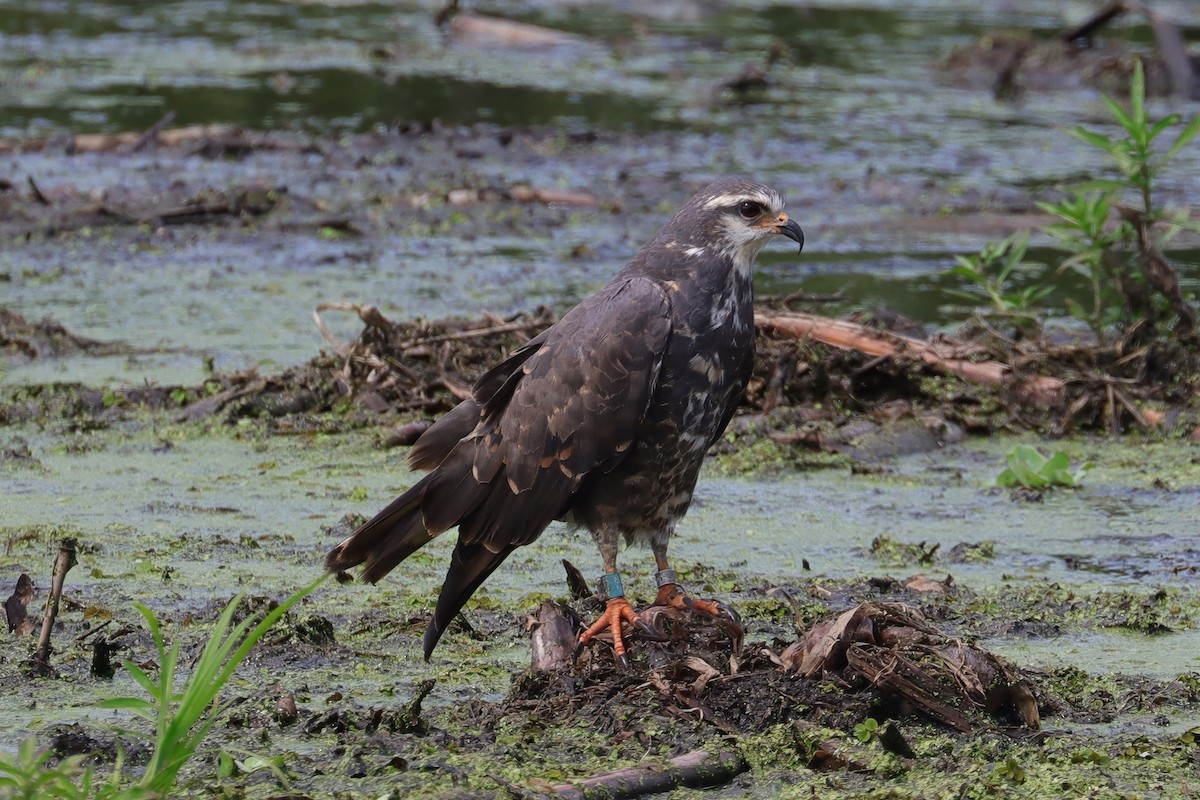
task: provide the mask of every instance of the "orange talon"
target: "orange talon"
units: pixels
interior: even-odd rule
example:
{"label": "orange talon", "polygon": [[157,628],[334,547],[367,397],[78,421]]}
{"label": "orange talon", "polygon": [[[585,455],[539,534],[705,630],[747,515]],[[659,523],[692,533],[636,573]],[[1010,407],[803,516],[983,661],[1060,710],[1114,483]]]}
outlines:
{"label": "orange talon", "polygon": [[622,633],[622,622],[627,622],[631,625],[635,626],[639,624],[640,620],[630,604],[624,596],[608,599],[605,611],[601,615],[587,630],[580,634],[578,642],[581,647],[587,644],[595,636],[606,629],[610,629],[613,639],[614,654],[620,662],[626,663],[625,655],[626,651]]}
{"label": "orange talon", "polygon": [[684,594],[682,590],[676,583],[667,583],[660,586],[656,598],[652,604],[655,606],[670,606],[682,609],[685,607],[682,605]]}
{"label": "orange talon", "polygon": [[661,585],[653,605],[672,607],[685,612],[697,611],[716,618],[725,618],[736,623],[740,623],[739,617],[730,607],[719,601],[694,599],[689,597],[677,583],[666,583]]}

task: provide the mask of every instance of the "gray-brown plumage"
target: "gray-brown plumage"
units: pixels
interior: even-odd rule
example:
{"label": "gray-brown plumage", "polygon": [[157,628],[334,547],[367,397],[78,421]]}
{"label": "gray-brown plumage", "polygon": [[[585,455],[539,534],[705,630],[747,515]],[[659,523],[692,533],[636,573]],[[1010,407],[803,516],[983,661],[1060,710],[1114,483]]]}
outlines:
{"label": "gray-brown plumage", "polygon": [[457,525],[459,537],[423,646],[427,659],[454,615],[514,549],[534,541],[553,519],[569,518],[593,532],[607,572],[615,572],[619,539],[651,545],[660,570],[667,570],[666,549],[675,524],[686,512],[705,452],[723,434],[751,375],[754,346],[752,264],[761,246],[780,233],[803,245],[801,229],[783,213],[781,196],[761,183],[731,178],[710,185],[690,199],[603,289],[592,295],[476,381],[471,396],[429,428],[412,448],[410,465],[431,472],[327,555],[326,568],[334,572],[362,564],[362,579],[375,582],[434,537]]}

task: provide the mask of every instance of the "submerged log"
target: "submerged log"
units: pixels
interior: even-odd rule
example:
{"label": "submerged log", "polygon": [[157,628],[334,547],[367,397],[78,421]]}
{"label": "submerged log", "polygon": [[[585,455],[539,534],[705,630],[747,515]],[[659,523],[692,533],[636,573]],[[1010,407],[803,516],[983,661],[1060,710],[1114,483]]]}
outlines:
{"label": "submerged log", "polygon": [[697,789],[713,787],[727,782],[748,769],[748,763],[734,751],[723,751],[715,753],[699,750],[669,760],[665,766],[652,765],[638,766],[618,770],[567,784],[555,785],[551,790],[556,797],[578,800],[599,796],[610,798],[634,798],[667,791],[681,787]]}
{"label": "submerged log", "polygon": [[567,32],[493,16],[464,12],[454,15],[449,21],[449,33],[455,41],[476,46],[493,47],[511,47],[519,49],[576,46],[587,42],[583,37]]}

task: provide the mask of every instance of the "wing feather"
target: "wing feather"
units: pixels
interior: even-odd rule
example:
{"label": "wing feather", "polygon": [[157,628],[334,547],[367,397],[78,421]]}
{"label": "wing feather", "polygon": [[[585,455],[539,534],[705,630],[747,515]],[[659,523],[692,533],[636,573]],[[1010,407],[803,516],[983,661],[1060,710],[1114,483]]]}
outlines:
{"label": "wing feather", "polygon": [[[516,383],[503,413],[496,415],[494,433],[477,452],[477,469],[484,474],[494,474],[495,459],[503,463],[511,489],[519,495],[541,481],[566,481],[599,468],[611,468],[611,461],[623,459],[652,397],[671,328],[670,300],[664,290],[653,280],[635,277],[612,285],[572,311],[550,330],[541,348],[522,365],[523,379]],[[493,469],[479,469],[480,462],[489,464]]]}
{"label": "wing feather", "polygon": [[457,444],[471,433],[478,424],[481,416],[481,408],[479,403],[472,398],[462,402],[439,419],[420,436],[409,452],[408,460],[410,469],[417,470],[432,470],[444,461]]}

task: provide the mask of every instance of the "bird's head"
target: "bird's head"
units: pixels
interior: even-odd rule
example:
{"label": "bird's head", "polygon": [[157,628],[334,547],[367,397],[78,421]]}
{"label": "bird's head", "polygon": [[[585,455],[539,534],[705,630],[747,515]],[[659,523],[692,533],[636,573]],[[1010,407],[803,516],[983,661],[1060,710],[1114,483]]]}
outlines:
{"label": "bird's head", "polygon": [[767,186],[751,180],[736,178],[716,182],[697,193],[680,211],[673,221],[687,229],[686,240],[731,258],[735,264],[749,266],[762,247],[778,234],[794,240],[803,250],[804,236],[800,227],[783,209],[784,201],[779,193]]}

